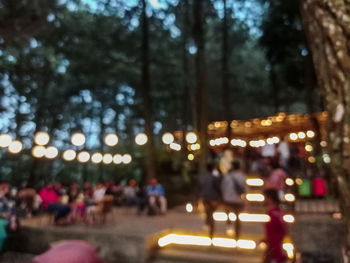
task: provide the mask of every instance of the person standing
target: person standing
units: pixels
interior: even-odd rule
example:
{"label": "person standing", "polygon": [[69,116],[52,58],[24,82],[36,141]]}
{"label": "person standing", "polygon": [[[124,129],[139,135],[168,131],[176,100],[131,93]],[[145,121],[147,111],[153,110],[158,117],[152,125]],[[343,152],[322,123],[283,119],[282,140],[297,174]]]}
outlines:
{"label": "person standing", "polygon": [[221,198],[221,193],[220,186],[221,176],[220,172],[218,168],[212,164],[207,164],[207,173],[201,177],[200,184],[200,197],[202,200],[205,210],[206,216],[206,220],[205,222],[209,229],[209,235],[212,239],[215,229],[215,223],[212,216],[215,211],[219,205]]}
{"label": "person standing", "polygon": [[280,200],[277,191],[273,189],[268,189],[264,191],[265,197],[265,204],[267,205],[268,213],[270,221],[265,224],[265,238],[260,242],[265,242],[267,245],[266,251],[264,257],[263,263],[283,263],[287,262],[287,257],[286,253],[283,248],[283,240],[287,233],[287,228],[285,223],[283,220],[283,214],[279,207]]}
{"label": "person standing", "polygon": [[[227,213],[234,212],[236,216],[235,229],[235,237],[237,241],[240,235],[241,223],[239,219],[239,214],[244,208],[244,202],[242,196],[247,191],[246,178],[244,174],[241,170],[240,162],[234,160],[231,170],[225,175],[223,177],[221,184],[222,197]],[[228,218],[227,223],[230,228],[231,222],[230,218]],[[228,232],[232,231],[229,227]]]}
{"label": "person standing", "polygon": [[288,175],[287,174],[281,167],[278,159],[271,159],[269,166],[270,174],[268,178],[266,179],[265,184],[265,188],[268,189],[273,189],[278,191],[280,199],[282,199],[285,189],[285,179],[286,179]]}

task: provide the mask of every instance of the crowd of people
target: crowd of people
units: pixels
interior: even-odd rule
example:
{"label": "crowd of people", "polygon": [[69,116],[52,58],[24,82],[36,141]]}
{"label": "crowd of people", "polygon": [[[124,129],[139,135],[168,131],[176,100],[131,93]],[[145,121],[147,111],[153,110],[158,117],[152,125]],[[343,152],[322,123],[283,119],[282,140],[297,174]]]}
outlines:
{"label": "crowd of people", "polygon": [[[287,143],[283,141],[277,146],[273,145],[269,145],[253,152],[248,157],[237,154],[234,155],[230,149],[224,151],[219,161],[214,160],[208,165],[207,173],[201,177],[200,186],[200,195],[206,214],[206,224],[208,227],[209,235],[212,239],[215,231],[215,222],[212,215],[215,211],[224,209],[228,216],[231,212],[236,215],[236,219],[227,218],[227,233],[234,236],[237,241],[241,235],[241,223],[238,215],[248,208],[248,204],[243,195],[248,192],[248,187],[246,183],[246,173],[258,175],[264,180],[263,190],[265,198],[265,203],[270,220],[265,226],[266,237],[261,241],[267,243],[267,248],[264,262],[286,262],[287,256],[282,247],[283,239],[287,233],[287,228],[283,220],[283,214],[279,206],[280,203],[286,190],[286,180],[295,169],[291,164],[294,160]],[[236,226],[231,226],[233,220]]]}
{"label": "crowd of people", "polygon": [[58,225],[63,225],[81,221],[84,221],[89,224],[94,224],[96,220],[95,214],[106,208],[106,205],[115,206],[136,206],[138,209],[138,213],[142,213],[147,209],[149,215],[160,214],[165,214],[167,209],[167,203],[164,188],[158,183],[157,179],[152,178],[147,186],[143,188],[138,186],[136,180],[130,179],[127,185],[124,186],[110,182],[93,184],[86,182],[79,186],[77,182],[72,182],[69,186],[65,186],[58,182],[54,183],[49,182],[42,188],[37,190],[23,183],[19,189],[12,187],[7,183],[0,184],[0,218],[7,219],[11,218],[12,216],[29,218],[43,212],[54,214],[54,223]]}

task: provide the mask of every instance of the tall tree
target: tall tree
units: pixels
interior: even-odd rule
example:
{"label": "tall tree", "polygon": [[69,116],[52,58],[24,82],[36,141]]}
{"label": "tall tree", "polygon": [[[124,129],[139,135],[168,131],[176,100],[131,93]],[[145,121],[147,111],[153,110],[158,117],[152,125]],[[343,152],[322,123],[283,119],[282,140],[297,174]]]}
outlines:
{"label": "tall tree", "polygon": [[150,178],[155,177],[156,174],[155,157],[153,135],[152,109],[151,93],[150,74],[149,42],[149,27],[147,13],[147,0],[141,0],[142,10],[141,16],[142,34],[142,63],[141,90],[145,123],[145,132],[148,137],[148,142],[146,145],[146,178]]}
{"label": "tall tree", "polygon": [[206,80],[206,60],[205,55],[204,22],[205,21],[204,16],[203,7],[204,1],[200,0],[195,0],[193,5],[194,11],[194,26],[193,30],[195,43],[197,49],[195,61],[196,67],[196,93],[198,105],[198,126],[199,138],[201,146],[201,150],[199,166],[199,175],[203,175],[205,171],[207,162],[208,154],[208,137],[207,133],[208,119],[208,90]]}
{"label": "tall tree", "polygon": [[310,0],[306,1],[300,1],[303,21],[310,48],[312,52],[312,56],[320,89],[324,100],[324,105],[329,114],[328,123],[328,148],[331,158],[331,173],[336,179],[338,185],[343,213],[347,227],[347,243],[344,249],[344,262],[349,262],[350,258],[350,53],[349,49],[350,41],[350,2],[347,0]]}
{"label": "tall tree", "polygon": [[229,75],[228,60],[229,62],[228,37],[228,15],[227,0],[223,0],[223,10],[222,33],[222,51],[221,55],[222,85],[222,101],[223,105],[224,113],[223,115],[228,124],[227,129],[227,135],[229,139],[231,134],[230,122],[231,118],[232,118],[230,108],[230,92]]}

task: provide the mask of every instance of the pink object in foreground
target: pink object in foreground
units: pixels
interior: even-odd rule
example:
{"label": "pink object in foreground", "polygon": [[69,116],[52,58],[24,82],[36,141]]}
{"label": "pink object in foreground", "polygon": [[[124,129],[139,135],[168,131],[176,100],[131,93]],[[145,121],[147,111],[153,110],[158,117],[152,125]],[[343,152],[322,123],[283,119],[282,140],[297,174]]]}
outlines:
{"label": "pink object in foreground", "polygon": [[103,261],[98,258],[97,252],[94,246],[84,241],[74,240],[72,241],[64,241],[59,243],[51,248],[46,252],[32,259],[32,263],[103,263]]}

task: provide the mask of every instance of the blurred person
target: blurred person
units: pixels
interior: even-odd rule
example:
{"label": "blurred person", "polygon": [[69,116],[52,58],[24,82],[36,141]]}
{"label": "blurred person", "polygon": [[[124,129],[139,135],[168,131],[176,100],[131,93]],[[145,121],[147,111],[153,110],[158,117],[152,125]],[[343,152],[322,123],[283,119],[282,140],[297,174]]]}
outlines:
{"label": "blurred person", "polygon": [[95,203],[96,204],[103,200],[103,198],[105,195],[107,189],[106,188],[104,184],[102,183],[97,183],[94,190],[93,191],[93,199]]}
{"label": "blurred person", "polygon": [[94,246],[87,242],[80,240],[72,240],[68,241],[63,241],[55,244],[47,251],[42,254],[37,256],[33,258],[32,263],[63,263],[61,262],[68,263],[103,263],[102,259],[99,259],[97,250]]}
{"label": "blurred person", "polygon": [[286,263],[288,258],[283,248],[283,240],[287,233],[287,228],[286,224],[283,219],[283,214],[279,207],[280,199],[277,191],[273,189],[268,189],[264,191],[265,199],[265,204],[267,207],[267,212],[270,218],[269,222],[265,223],[265,238],[260,242],[265,242],[267,246],[264,257],[263,263]]}
{"label": "blurred person", "polygon": [[[237,241],[240,235],[241,225],[239,218],[239,214],[244,208],[245,204],[243,198],[242,200],[242,196],[247,190],[246,179],[245,175],[241,170],[240,161],[235,161],[232,163],[232,167],[228,174],[224,175],[222,179],[221,186],[222,199],[227,213],[234,212],[237,217],[235,224],[235,237]],[[227,221],[228,227],[228,233],[232,232],[231,225],[232,223],[229,217]]]}
{"label": "blurred person", "polygon": [[49,212],[51,212],[55,213],[55,223],[58,224],[64,224],[68,223],[67,217],[72,209],[67,205],[64,205],[59,202],[59,197],[53,188],[53,187],[52,183],[48,183],[44,188],[40,190],[39,194],[41,198],[42,202],[43,209]]}
{"label": "blurred person", "polygon": [[151,178],[149,182],[149,184],[146,189],[147,199],[148,197],[149,214],[152,215],[156,213],[160,210],[160,214],[165,214],[167,209],[167,201],[165,197],[165,193],[164,189],[162,185],[157,182],[159,181],[155,178]]}
{"label": "blurred person", "polygon": [[126,205],[129,206],[136,205],[138,201],[137,194],[139,190],[137,183],[135,179],[130,179],[128,185],[124,187],[123,192],[123,193],[125,200]]}
{"label": "blurred person", "polygon": [[218,168],[213,164],[209,163],[207,166],[207,173],[203,175],[200,180],[200,197],[202,200],[205,209],[206,217],[205,222],[209,229],[209,236],[212,238],[215,231],[215,223],[213,218],[213,214],[216,210],[220,203],[221,199],[221,191],[220,187],[221,179],[221,174]]}
{"label": "blurred person", "polygon": [[288,165],[290,156],[290,152],[288,143],[286,142],[285,142],[284,138],[282,138],[277,148],[277,151],[279,155],[279,160],[281,165],[284,169],[288,169]]}
{"label": "blurred person", "polygon": [[265,189],[273,189],[278,191],[280,197],[281,199],[283,195],[285,190],[285,179],[286,179],[288,175],[286,173],[281,167],[278,159],[275,158],[270,160],[269,167],[270,174],[268,178],[265,181]]}

